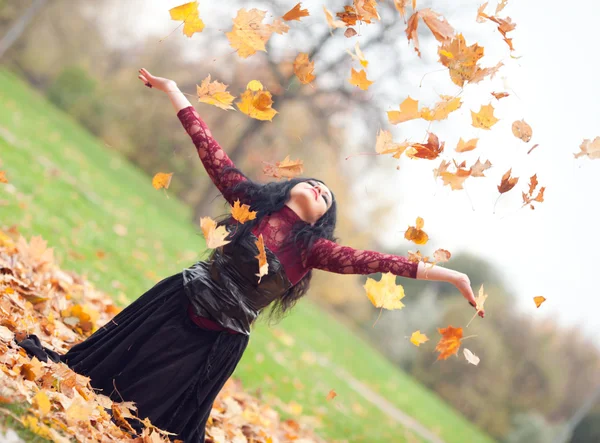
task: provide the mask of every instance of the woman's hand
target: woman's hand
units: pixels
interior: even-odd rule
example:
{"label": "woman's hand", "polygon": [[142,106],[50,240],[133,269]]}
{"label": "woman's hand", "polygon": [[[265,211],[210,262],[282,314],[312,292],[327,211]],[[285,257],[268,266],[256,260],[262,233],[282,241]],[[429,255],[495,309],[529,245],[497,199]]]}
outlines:
{"label": "woman's hand", "polygon": [[156,77],[149,73],[146,69],[142,68],[139,72],[138,78],[145,83],[145,85],[151,88],[155,88],[158,90],[165,92],[170,92],[178,90],[176,82],[172,80],[160,77]]}
{"label": "woman's hand", "polygon": [[[452,282],[472,306],[476,309],[476,303],[473,291],[472,290],[470,280],[468,276],[464,273],[460,273]],[[482,308],[478,313],[480,317],[484,318],[485,313]]]}

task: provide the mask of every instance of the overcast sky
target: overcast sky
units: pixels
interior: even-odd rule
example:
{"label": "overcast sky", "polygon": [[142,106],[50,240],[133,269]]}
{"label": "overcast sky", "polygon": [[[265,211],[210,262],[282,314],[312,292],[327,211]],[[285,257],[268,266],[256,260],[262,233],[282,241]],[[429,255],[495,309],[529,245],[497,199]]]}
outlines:
{"label": "overcast sky", "polygon": [[[600,160],[573,157],[582,141],[600,136],[600,88],[596,53],[600,42],[597,26],[600,4],[592,1],[510,1],[500,16],[510,16],[518,27],[510,33],[518,59],[509,58],[510,53],[493,23],[480,24],[475,22],[478,0],[432,1],[432,8],[452,18],[450,23],[465,36],[468,44],[477,42],[486,48],[480,66],[492,66],[502,59],[505,65],[495,79],[466,87],[462,94],[464,104],[447,122],[434,124],[431,128],[446,144],[446,152],[458,160],[465,159],[469,165],[479,157],[490,160],[494,166],[486,172],[487,178],[470,178],[466,183],[466,191],[452,191],[433,180],[431,171],[440,161],[380,159],[380,164],[394,172],[367,183],[358,193],[401,201],[382,237],[390,245],[402,242],[402,233],[419,215],[425,219],[425,229],[430,236],[430,248],[420,248],[429,253],[440,246],[457,254],[462,250],[471,251],[493,262],[503,273],[523,312],[534,317],[551,316],[566,324],[577,324],[600,345],[600,292],[596,278],[600,271],[597,248],[600,244]],[[437,59],[435,42],[422,42],[423,60],[412,51],[405,51],[406,62],[411,68],[398,86],[408,95],[431,106],[436,94],[456,95],[460,89],[450,81],[447,71],[434,72],[430,62]],[[139,35],[151,31],[167,34],[178,24],[168,19],[168,9],[184,2],[175,0],[145,2],[141,12],[128,5],[118,9],[115,18]],[[534,210],[521,208],[521,191],[527,189],[530,176],[536,173],[541,186],[546,186],[545,201]],[[498,122],[489,132],[470,126],[470,111],[492,102]],[[424,122],[414,121],[392,128],[397,142],[406,137],[422,140],[428,125]],[[500,177],[510,168],[519,179],[517,187],[500,198],[493,213]],[[533,127],[533,139],[527,144],[512,136],[511,123],[523,118]],[[471,153],[457,154],[452,152],[459,138],[480,138],[478,148]],[[200,1],[201,16],[210,29],[210,13],[224,14],[223,8]],[[322,2],[308,1],[302,3],[314,15],[322,16]],[[490,91],[506,91],[512,95],[499,101],[491,98]],[[375,77],[382,60],[370,59],[369,71]],[[538,310],[531,299],[541,294],[548,300]],[[540,144],[530,155],[526,154],[533,144]],[[232,5],[227,12],[233,18],[236,9]],[[493,13],[495,5],[492,1],[486,12]],[[263,5],[244,2],[247,8]],[[397,107],[398,103],[389,103],[388,111]],[[373,146],[377,128],[372,128]],[[355,42],[348,40],[348,48]],[[297,2],[289,1],[290,8]]]}

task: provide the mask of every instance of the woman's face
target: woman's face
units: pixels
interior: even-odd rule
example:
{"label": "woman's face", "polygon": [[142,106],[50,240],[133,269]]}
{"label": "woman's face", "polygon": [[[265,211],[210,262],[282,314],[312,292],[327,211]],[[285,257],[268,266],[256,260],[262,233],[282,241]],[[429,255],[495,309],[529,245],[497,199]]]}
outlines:
{"label": "woman's face", "polygon": [[314,224],[317,220],[325,214],[332,204],[332,195],[330,190],[324,183],[314,180],[302,182],[295,185],[291,190],[290,199],[294,207],[296,208],[301,219],[310,224]]}

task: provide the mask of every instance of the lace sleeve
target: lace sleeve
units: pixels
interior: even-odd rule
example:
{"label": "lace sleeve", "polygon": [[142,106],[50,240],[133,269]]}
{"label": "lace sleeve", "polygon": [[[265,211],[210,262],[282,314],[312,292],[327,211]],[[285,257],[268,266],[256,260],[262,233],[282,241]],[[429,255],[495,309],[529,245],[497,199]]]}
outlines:
{"label": "lace sleeve", "polygon": [[189,106],[180,110],[177,115],[184,128],[191,138],[197,150],[199,156],[210,178],[229,203],[233,205],[233,202],[237,197],[230,192],[231,187],[241,181],[246,179],[239,174],[232,172],[220,175],[225,167],[234,166],[232,161],[213,137],[210,131],[193,106]]}
{"label": "lace sleeve", "polygon": [[341,274],[361,274],[366,275],[381,272],[392,272],[394,275],[411,278],[416,278],[418,263],[414,263],[410,261],[405,257],[366,250],[358,250],[347,246],[343,246],[331,241],[321,238],[314,243],[307,256],[307,267],[314,268]]}

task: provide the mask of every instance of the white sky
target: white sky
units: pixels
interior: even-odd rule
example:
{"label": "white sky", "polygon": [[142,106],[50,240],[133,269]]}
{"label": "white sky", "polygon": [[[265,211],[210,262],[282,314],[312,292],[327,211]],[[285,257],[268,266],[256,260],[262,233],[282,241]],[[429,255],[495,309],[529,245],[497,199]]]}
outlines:
{"label": "white sky", "polygon": [[[452,191],[433,180],[431,171],[440,161],[380,159],[380,166],[389,172],[372,177],[357,193],[358,198],[375,196],[388,201],[401,201],[381,239],[390,245],[402,244],[402,233],[419,215],[425,219],[425,229],[430,235],[430,247],[420,249],[429,253],[441,246],[456,254],[467,249],[493,262],[503,273],[510,290],[515,294],[524,313],[533,317],[551,316],[566,324],[577,324],[600,345],[600,291],[594,277],[600,273],[600,265],[595,248],[600,246],[600,161],[573,157],[583,139],[600,136],[600,87],[596,52],[600,42],[596,27],[600,11],[599,2],[576,0],[568,2],[532,0],[525,2],[510,0],[500,17],[510,16],[518,27],[510,33],[519,60],[510,59],[508,48],[492,23],[479,24],[475,22],[478,0],[456,0],[451,3],[439,0],[430,3],[431,7],[447,16],[454,28],[465,35],[468,45],[477,42],[486,48],[480,66],[492,66],[502,59],[506,65],[494,80],[466,87],[462,95],[464,104],[447,122],[434,124],[431,128],[446,144],[446,154],[451,154],[459,138],[480,138],[478,148],[471,153],[455,154],[446,158],[466,159],[469,166],[479,157],[492,161],[493,167],[486,172],[487,178],[468,178],[465,191]],[[437,59],[435,41],[421,42],[423,59],[419,59],[412,50],[404,52],[411,69],[398,85],[403,99],[408,95],[430,106],[438,93],[452,95],[460,91],[449,79],[447,71],[433,72],[443,66],[430,64]],[[142,12],[131,3],[117,8],[115,18],[135,33],[155,31],[166,35],[178,24],[168,18],[168,9],[184,2],[175,0],[145,2]],[[541,186],[546,186],[545,201],[532,211],[526,207],[517,211],[521,204],[521,191],[527,189],[530,176],[536,173]],[[470,127],[470,111],[491,102],[500,121],[489,132]],[[211,30],[211,14],[233,17],[238,6],[219,6],[200,0],[200,11],[209,31],[219,38],[221,31]],[[396,142],[408,137],[414,140],[422,140],[428,125],[415,120],[393,128]],[[493,213],[500,177],[509,167],[520,180],[515,189],[501,197]],[[526,144],[512,135],[511,123],[522,118],[533,127],[533,140]],[[322,16],[321,1],[304,1],[312,15]],[[385,61],[369,58],[369,78],[377,78],[377,68]],[[512,95],[499,101],[488,99],[490,91],[507,91]],[[538,310],[531,299],[539,294],[548,300]],[[244,2],[245,8],[266,7],[257,2]],[[392,100],[383,111],[397,109],[398,102]],[[529,156],[525,153],[536,143],[540,144]],[[496,4],[492,2],[485,11],[491,14]],[[348,167],[360,169],[360,160]],[[297,1],[284,2],[291,8]],[[407,43],[403,33],[398,41]],[[212,50],[204,44],[203,53]]]}

